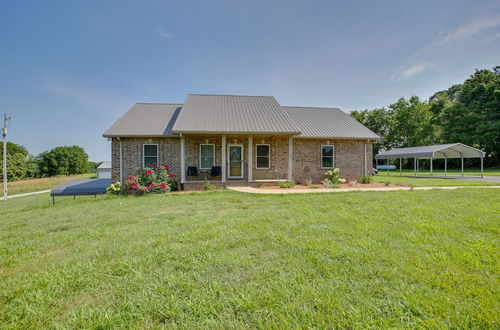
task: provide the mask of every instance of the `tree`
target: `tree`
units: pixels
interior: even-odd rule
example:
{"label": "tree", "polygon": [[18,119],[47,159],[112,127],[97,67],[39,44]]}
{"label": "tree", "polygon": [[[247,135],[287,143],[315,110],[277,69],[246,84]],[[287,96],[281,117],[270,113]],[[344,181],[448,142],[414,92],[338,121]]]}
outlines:
{"label": "tree", "polygon": [[351,116],[374,132],[381,137],[381,140],[376,141],[373,146],[373,150],[374,154],[378,153],[380,149],[385,149],[389,148],[385,139],[390,129],[392,122],[392,114],[385,108],[379,108],[371,110],[366,109],[361,111],[352,111]]}
{"label": "tree", "polygon": [[[24,146],[11,142],[7,142],[7,177],[9,181],[13,181],[22,179],[26,177],[26,162],[29,155],[27,150]],[[1,152],[3,149],[3,142],[0,142],[0,168],[3,166],[3,152]],[[3,178],[3,174],[0,172],[0,178],[4,179]]]}
{"label": "tree", "polygon": [[408,100],[401,98],[395,103],[390,105],[389,110],[392,114],[392,123],[390,129],[387,134],[386,143],[392,148],[410,147],[414,146],[429,145],[437,143],[439,139],[435,125],[433,120],[434,116],[428,103],[422,101],[416,96],[412,96]]}
{"label": "tree", "polygon": [[493,70],[478,70],[464,82],[454,103],[444,109],[442,118],[443,134],[444,140],[449,143],[459,142],[479,148],[485,151],[487,155],[486,164],[492,166],[498,166],[500,163],[500,71],[498,67]]}
{"label": "tree", "polygon": [[[25,157],[28,157],[29,154],[27,150],[24,146],[11,142],[7,141],[7,155],[21,154]],[[0,142],[0,150],[3,150],[3,142]],[[4,159],[3,158],[3,152],[0,152],[0,160]]]}
{"label": "tree", "polygon": [[37,160],[40,173],[44,176],[67,175],[71,175],[85,173],[88,169],[88,156],[84,150],[84,149],[78,146],[61,146],[42,153],[37,158]]}

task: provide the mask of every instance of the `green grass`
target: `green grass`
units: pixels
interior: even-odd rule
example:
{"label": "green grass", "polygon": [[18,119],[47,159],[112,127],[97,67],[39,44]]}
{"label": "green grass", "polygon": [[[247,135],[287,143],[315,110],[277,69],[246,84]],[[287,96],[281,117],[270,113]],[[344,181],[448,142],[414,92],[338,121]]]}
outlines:
{"label": "green grass", "polygon": [[500,321],[499,234],[500,195],[496,189],[460,189],[451,191],[354,192],[339,194],[256,195],[224,191],[133,198],[62,199],[54,206],[42,205],[24,210],[3,210],[0,217],[0,327],[4,328],[140,328],[155,327],[212,328],[365,328],[369,327],[382,328],[497,328]]}
{"label": "green grass", "polygon": [[[97,175],[94,173],[85,174],[70,176],[60,176],[44,178],[36,179],[23,180],[11,182],[8,183],[8,190],[9,195],[25,193],[37,191],[47,190],[52,188],[69,180],[95,177]],[[3,183],[0,183],[0,193],[3,193]]]}
{"label": "green grass", "polygon": [[[489,176],[500,176],[500,168],[487,168],[489,169],[484,169],[483,174]],[[464,169],[464,176],[480,176],[480,169]],[[461,176],[461,169],[448,169],[447,174],[451,176]],[[412,168],[410,169],[403,169],[402,171],[404,175],[414,175],[414,169]],[[419,175],[430,175],[430,169],[419,169]],[[434,169],[432,174],[443,175],[445,174],[444,169]],[[397,170],[391,170],[391,175],[399,175],[399,164],[397,161],[396,164]],[[385,170],[379,170],[379,173],[383,172],[386,173],[388,172]],[[386,165],[384,164],[380,163],[380,165]]]}
{"label": "green grass", "polygon": [[417,186],[483,186],[500,185],[486,182],[465,180],[457,179],[433,178],[411,177],[399,176],[399,173],[392,173],[389,177],[385,171],[373,176],[373,182],[379,182],[384,183],[388,182],[392,184],[410,185]]}

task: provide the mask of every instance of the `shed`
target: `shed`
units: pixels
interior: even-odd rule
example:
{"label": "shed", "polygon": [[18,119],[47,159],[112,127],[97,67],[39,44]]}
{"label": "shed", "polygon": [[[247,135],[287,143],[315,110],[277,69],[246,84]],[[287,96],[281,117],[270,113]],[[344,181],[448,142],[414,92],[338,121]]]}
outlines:
{"label": "shed", "polygon": [[402,158],[412,158],[415,160],[414,165],[414,172],[416,176],[418,172],[418,159],[430,159],[430,175],[433,176],[433,159],[445,159],[445,175],[447,175],[447,159],[456,158],[461,158],[461,171],[463,177],[464,171],[464,158],[481,158],[481,177],[483,177],[483,159],[485,154],[483,151],[461,143],[454,143],[452,144],[447,144],[424,146],[405,148],[397,148],[382,152],[375,156],[376,162],[380,159],[400,159],[400,176],[401,174]]}
{"label": "shed", "polygon": [[111,177],[111,161],[103,161],[97,168],[97,177],[99,178],[103,178],[110,179]]}

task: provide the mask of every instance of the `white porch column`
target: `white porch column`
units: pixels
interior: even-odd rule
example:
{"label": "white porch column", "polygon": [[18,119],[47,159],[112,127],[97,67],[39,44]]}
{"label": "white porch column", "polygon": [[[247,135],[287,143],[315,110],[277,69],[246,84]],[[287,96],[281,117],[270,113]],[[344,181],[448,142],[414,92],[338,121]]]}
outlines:
{"label": "white porch column", "polygon": [[288,139],[288,169],[287,178],[290,182],[292,180],[293,176],[293,138],[290,136]]}
{"label": "white porch column", "polygon": [[180,148],[181,146],[180,159],[181,157],[180,162],[181,179],[181,183],[184,183],[185,181],[186,174],[185,163],[185,137],[182,135],[181,134],[180,143],[181,141]]}
{"label": "white porch column", "polygon": [[226,140],[226,135],[222,135],[222,156],[221,173],[221,182],[226,182],[227,172],[226,167],[227,169],[227,164],[226,157],[227,153]]}
{"label": "white porch column", "polygon": [[253,138],[254,137],[250,136],[248,138],[248,155],[247,160],[248,164],[248,182],[252,182],[253,180]]}

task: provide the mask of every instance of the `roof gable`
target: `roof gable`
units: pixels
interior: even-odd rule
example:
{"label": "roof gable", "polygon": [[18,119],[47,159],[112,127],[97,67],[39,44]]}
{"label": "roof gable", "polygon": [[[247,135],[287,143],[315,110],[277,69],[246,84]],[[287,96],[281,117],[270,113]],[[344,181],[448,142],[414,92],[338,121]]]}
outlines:
{"label": "roof gable", "polygon": [[111,137],[142,136],[146,137],[167,136],[172,136],[172,127],[181,109],[182,105],[180,104],[163,104],[139,103],[136,104],[110,127],[103,135],[105,137]]}
{"label": "roof gable", "polygon": [[172,131],[175,133],[270,133],[299,134],[300,130],[289,115],[272,96],[250,96],[189,94],[183,106],[182,110],[173,127]]}

